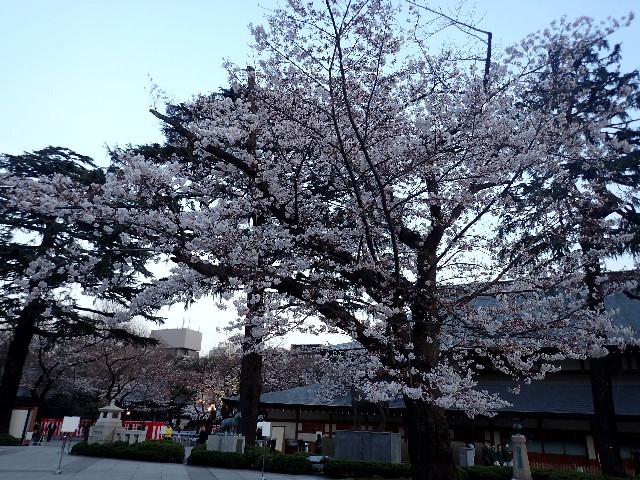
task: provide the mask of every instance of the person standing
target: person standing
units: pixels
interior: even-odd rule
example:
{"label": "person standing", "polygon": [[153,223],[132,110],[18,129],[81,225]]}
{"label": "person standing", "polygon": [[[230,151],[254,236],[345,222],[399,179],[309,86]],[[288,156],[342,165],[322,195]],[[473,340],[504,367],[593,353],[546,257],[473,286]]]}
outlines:
{"label": "person standing", "polygon": [[166,440],[170,440],[172,439],[172,435],[173,429],[171,425],[171,423],[168,423],[165,431],[164,438]]}
{"label": "person standing", "polygon": [[208,434],[204,426],[202,427],[201,427],[198,438],[198,444],[205,444],[208,438]]}
{"label": "person standing", "polygon": [[32,437],[32,444],[35,445],[41,445],[41,442],[43,433],[40,429],[40,425],[37,422],[34,426],[34,431]]}
{"label": "person standing", "polygon": [[491,456],[492,458],[491,450],[491,446],[489,442],[485,441],[482,448],[482,457],[484,466],[488,466],[492,465]]}
{"label": "person standing", "polygon": [[509,466],[513,466],[513,458],[511,450],[508,443],[505,443],[503,450],[503,453],[505,464]]}
{"label": "person standing", "polygon": [[495,465],[500,466],[504,465],[504,461],[505,461],[503,453],[503,448],[501,444],[497,445]]}
{"label": "person standing", "polygon": [[47,442],[50,442],[52,438],[55,431],[55,424],[52,422],[50,422],[47,427]]}

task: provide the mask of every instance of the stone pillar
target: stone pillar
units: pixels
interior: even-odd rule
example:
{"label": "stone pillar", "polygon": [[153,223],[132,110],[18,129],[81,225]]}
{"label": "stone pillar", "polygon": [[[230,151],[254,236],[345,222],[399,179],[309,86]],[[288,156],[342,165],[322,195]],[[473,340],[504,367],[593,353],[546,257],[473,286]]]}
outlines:
{"label": "stone pillar", "polygon": [[528,459],[526,444],[526,437],[520,434],[516,434],[511,437],[512,442],[513,464],[513,480],[532,480]]}
{"label": "stone pillar", "polygon": [[221,452],[227,452],[244,453],[245,439],[243,435],[227,435],[215,434],[213,435],[209,435],[206,444],[206,449]]}
{"label": "stone pillar", "polygon": [[115,430],[122,428],[122,421],[120,416],[124,409],[120,408],[115,405],[115,401],[112,400],[110,404],[99,409],[100,415],[94,426],[90,429],[89,443],[105,443],[112,442]]}
{"label": "stone pillar", "polygon": [[[401,463],[401,443],[400,434],[391,432],[364,431],[356,430],[347,430],[343,431],[336,431],[335,438],[335,450],[334,454],[336,459],[373,461],[395,463]],[[323,454],[325,454],[324,444],[323,442],[322,449]]]}

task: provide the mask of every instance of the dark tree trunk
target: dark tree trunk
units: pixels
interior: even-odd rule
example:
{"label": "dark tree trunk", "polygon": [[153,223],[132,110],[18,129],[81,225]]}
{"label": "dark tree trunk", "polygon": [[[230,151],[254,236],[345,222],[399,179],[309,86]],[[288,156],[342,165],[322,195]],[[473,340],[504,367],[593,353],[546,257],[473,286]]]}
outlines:
{"label": "dark tree trunk", "polygon": [[261,390],[262,359],[262,355],[254,351],[253,352],[245,353],[242,360],[241,370],[240,389],[239,409],[242,413],[241,432],[245,438],[245,445],[255,445],[257,423],[259,411]]}
{"label": "dark tree trunk", "polygon": [[24,367],[29,351],[31,341],[36,333],[36,320],[42,311],[41,306],[34,304],[30,304],[23,310],[16,323],[12,338],[7,350],[5,363],[1,381],[0,382],[0,434],[8,434],[10,426],[11,417],[17,396]]}
{"label": "dark tree trunk", "polygon": [[[599,454],[601,467],[603,475],[626,476],[617,440],[617,430],[610,371],[613,356],[611,352],[607,357],[599,358],[590,358],[590,377],[595,419],[595,444]],[[591,304],[591,308],[597,311],[604,310],[604,298],[602,286],[597,279],[602,273],[600,263],[585,266],[585,283],[589,290],[588,298]],[[582,249],[589,251],[596,248],[589,244],[581,243]]]}
{"label": "dark tree trunk", "polygon": [[258,414],[260,410],[260,395],[262,392],[262,355],[255,351],[255,341],[250,341],[253,339],[252,332],[253,326],[247,326],[245,329],[245,341],[242,348],[243,352],[240,374],[240,400],[237,405],[242,415],[242,435],[244,435],[245,445],[254,445],[256,441],[256,429],[258,421]]}
{"label": "dark tree trunk", "polygon": [[[262,341],[258,338],[254,337],[253,332],[256,327],[252,325],[246,325],[243,346],[243,358],[241,366],[239,408],[242,414],[241,429],[245,439],[245,445],[255,445],[257,424],[259,411],[262,382],[262,355],[255,350],[256,344]],[[247,98],[250,104],[250,111],[256,114],[255,93],[255,71],[253,67],[247,66]],[[249,304],[250,313],[248,317],[250,318],[255,314],[259,315],[264,313],[264,307],[263,302],[264,290],[258,289],[252,293],[257,294],[262,298],[255,304]],[[256,132],[251,131],[247,143],[247,150],[251,155],[256,156],[257,137]],[[254,227],[261,227],[265,222],[264,216],[257,212],[252,215],[252,222]],[[257,199],[262,196],[257,189],[254,193]],[[261,260],[259,258],[258,265],[262,272]]]}
{"label": "dark tree trunk", "polygon": [[[405,396],[405,425],[408,435],[408,448],[412,480],[457,480],[458,474],[453,459],[449,430],[444,409],[424,400],[414,400]],[[409,387],[422,387],[426,392],[430,390],[429,385],[420,385],[424,378],[415,378],[411,370],[414,366],[419,372],[428,372],[438,365],[441,353],[439,344],[441,321],[438,312],[438,303],[432,299],[438,298],[436,273],[437,257],[437,249],[443,230],[439,233],[434,229],[433,236],[428,243],[432,246],[419,255],[418,261],[420,276],[416,285],[420,292],[411,306],[412,316],[409,329],[410,335],[408,339],[414,345],[415,359],[413,364],[409,363],[409,369],[407,381]],[[435,389],[435,396],[440,393]]]}
{"label": "dark tree trunk", "polygon": [[595,443],[599,456],[601,468],[604,475],[621,476],[626,476],[617,439],[617,429],[611,382],[611,366],[615,353],[602,358],[590,358],[590,365],[591,385],[595,418]]}
{"label": "dark tree trunk", "polygon": [[459,477],[453,459],[448,425],[445,416],[444,409],[422,400],[414,400],[404,397],[406,407],[405,414],[405,423],[408,433],[408,448],[412,474],[412,480],[455,480]]}

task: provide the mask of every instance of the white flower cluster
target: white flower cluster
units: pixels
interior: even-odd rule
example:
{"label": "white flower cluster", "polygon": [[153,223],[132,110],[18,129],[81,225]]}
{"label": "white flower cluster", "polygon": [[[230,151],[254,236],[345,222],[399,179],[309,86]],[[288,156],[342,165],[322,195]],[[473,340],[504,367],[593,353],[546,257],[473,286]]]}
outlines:
{"label": "white flower cluster", "polygon": [[[601,303],[611,280],[599,265],[630,237],[625,236],[625,208],[638,204],[637,185],[624,185],[609,169],[633,147],[611,130],[630,108],[638,85],[630,80],[596,105],[588,104],[597,56],[610,27],[599,28],[586,19],[555,25],[511,48],[503,63],[492,62],[488,72],[467,68],[448,53],[429,55],[420,14],[410,22],[397,22],[393,2],[289,2],[290,10],[273,10],[266,27],[253,27],[260,70],[228,67],[231,90],[227,95],[207,95],[155,115],[166,123],[167,141],[160,151],[146,153],[134,148],[122,151],[105,184],[90,195],[37,181],[29,185],[15,206],[47,212],[64,210],[70,220],[94,223],[96,231],[112,234],[112,224],[127,226],[119,236],[124,247],[150,251],[150,258],[178,264],[168,277],[149,286],[133,300],[129,315],[148,314],[161,306],[213,294],[235,301],[239,326],[247,326],[254,344],[293,329],[316,329],[319,318],[327,331],[347,332],[368,351],[365,360],[330,369],[326,380],[339,376],[376,402],[400,394],[476,414],[505,405],[493,395],[475,389],[475,374],[488,365],[525,382],[545,375],[559,359],[603,355],[608,344],[621,345],[632,333],[616,328]],[[34,264],[34,273],[51,267]],[[613,203],[611,215],[600,213]]]}

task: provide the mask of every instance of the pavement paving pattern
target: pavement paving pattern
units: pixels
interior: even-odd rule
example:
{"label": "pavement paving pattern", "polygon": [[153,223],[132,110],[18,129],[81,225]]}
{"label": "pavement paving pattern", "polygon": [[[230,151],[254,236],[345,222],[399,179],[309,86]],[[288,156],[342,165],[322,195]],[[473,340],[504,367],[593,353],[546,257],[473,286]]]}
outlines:
{"label": "pavement paving pattern", "polygon": [[[68,454],[67,449],[61,453],[62,443],[59,439],[39,446],[26,446],[14,447],[0,446],[0,480],[53,480],[57,478],[67,480],[261,480],[262,473],[258,471],[226,469],[190,466],[183,464],[158,463],[76,456]],[[270,473],[264,473],[265,480],[319,480],[318,476],[291,475]],[[186,448],[185,459],[189,454],[190,448]]]}

